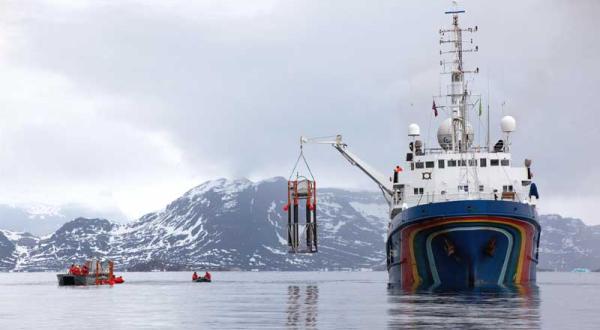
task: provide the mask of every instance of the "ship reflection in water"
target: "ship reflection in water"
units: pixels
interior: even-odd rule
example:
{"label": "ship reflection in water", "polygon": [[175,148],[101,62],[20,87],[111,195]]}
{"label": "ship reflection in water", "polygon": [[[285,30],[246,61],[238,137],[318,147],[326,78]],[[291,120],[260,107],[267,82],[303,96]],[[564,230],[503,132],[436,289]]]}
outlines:
{"label": "ship reflection in water", "polygon": [[318,286],[314,285],[299,286],[295,285],[290,285],[288,288],[287,313],[287,320],[286,325],[290,328],[313,328],[317,326],[318,304],[319,291]]}
{"label": "ship reflection in water", "polygon": [[540,328],[540,309],[539,288],[533,285],[509,288],[465,291],[409,292],[399,289],[390,288],[388,292],[388,327],[393,328],[472,328],[478,329],[487,328]]}

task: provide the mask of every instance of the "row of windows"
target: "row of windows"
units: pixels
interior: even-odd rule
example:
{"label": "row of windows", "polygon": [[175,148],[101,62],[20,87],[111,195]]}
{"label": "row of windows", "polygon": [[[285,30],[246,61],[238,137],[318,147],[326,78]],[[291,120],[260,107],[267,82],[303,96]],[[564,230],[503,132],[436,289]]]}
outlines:
{"label": "row of windows", "polygon": [[[469,192],[469,186],[467,185],[460,185],[457,187],[459,192]],[[414,195],[423,195],[424,193],[424,188],[420,187],[418,188],[414,188]],[[503,192],[513,192],[514,190],[512,185],[504,185],[503,188]],[[484,192],[484,185],[479,185],[478,188],[479,192]]]}
{"label": "row of windows", "polygon": [[[441,159],[437,161],[437,167],[441,169],[447,167],[462,167],[467,166],[475,167],[479,165],[481,167],[487,167],[488,159],[484,158],[478,159],[471,159],[467,160],[463,159],[459,160],[452,160],[454,159],[447,160]],[[411,170],[417,169],[430,168],[435,168],[435,161],[419,161],[411,163]],[[490,159],[489,166],[510,166],[510,161],[507,159],[498,160],[500,159]]]}
{"label": "row of windows", "polygon": [[[469,186],[467,185],[461,186],[463,185],[459,185],[458,187],[458,191],[461,192],[469,192]],[[479,185],[478,189],[480,193],[484,191],[484,185]]]}

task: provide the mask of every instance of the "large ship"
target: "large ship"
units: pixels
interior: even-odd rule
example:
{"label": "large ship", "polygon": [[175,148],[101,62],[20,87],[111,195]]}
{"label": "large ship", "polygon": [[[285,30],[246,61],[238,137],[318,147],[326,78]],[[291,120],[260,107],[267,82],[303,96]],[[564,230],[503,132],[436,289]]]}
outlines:
{"label": "large ship", "polygon": [[440,107],[433,102],[433,112],[445,112],[448,116],[437,130],[438,148],[426,148],[419,138],[420,130],[417,124],[409,125],[408,134],[411,139],[406,159],[407,167],[405,175],[394,175],[390,216],[391,220],[387,240],[387,264],[390,282],[406,289],[449,287],[468,288],[520,284],[535,281],[540,232],[535,203],[539,197],[536,186],[532,181],[531,160],[524,160],[522,167],[514,166],[511,156],[511,135],[516,129],[516,120],[510,116],[504,116],[500,124],[504,137],[491,146],[488,137],[486,145],[476,147],[473,127],[468,120],[470,116],[482,116],[482,98],[472,94],[465,76],[470,73],[478,73],[478,69],[470,71],[465,68],[463,58],[465,53],[478,51],[478,46],[466,50],[464,45],[471,45],[473,41],[464,34],[477,32],[477,27],[461,28],[458,17],[465,11],[456,9],[445,12],[452,17],[451,27],[440,30],[440,45],[450,47],[440,50],[442,73],[450,77],[446,93],[437,97]]}
{"label": "large ship", "polygon": [[[536,202],[539,197],[536,185],[532,181],[531,160],[525,159],[522,166],[515,166],[511,157],[511,135],[516,129],[516,120],[508,115],[501,119],[502,139],[490,145],[489,105],[487,111],[487,133],[485,145],[475,145],[475,131],[468,118],[480,121],[483,109],[481,96],[473,94],[470,89],[470,78],[479,73],[479,69],[467,70],[464,65],[464,55],[480,50],[467,35],[478,31],[478,27],[462,28],[459,23],[459,16],[465,12],[456,8],[446,12],[452,19],[450,28],[439,30],[442,60],[440,64],[443,77],[449,77],[448,88],[434,99],[432,109],[436,118],[440,112],[448,117],[440,123],[437,133],[438,147],[427,147],[421,138],[419,125],[411,124],[408,128],[409,143],[404,168],[397,166],[390,180],[377,172],[349,151],[339,134],[334,140],[320,138],[312,139],[302,138],[300,143],[329,143],[353,165],[357,166],[379,186],[390,207],[390,220],[387,237],[387,265],[390,285],[410,290],[416,289],[473,288],[519,285],[535,281],[541,228],[537,221]],[[297,216],[290,212],[290,246],[297,251],[298,243]],[[307,217],[309,251],[316,252],[316,239],[309,237],[312,231],[316,237],[316,218]],[[305,196],[296,188],[290,196]],[[315,202],[306,206],[316,210],[316,190]],[[292,199],[296,205],[299,198]]]}
{"label": "large ship", "polygon": [[532,181],[531,160],[524,160],[522,167],[514,166],[511,156],[511,135],[516,129],[516,120],[510,116],[503,116],[500,124],[504,137],[491,146],[487,137],[487,146],[474,146],[474,131],[468,119],[482,114],[481,97],[472,94],[465,75],[479,71],[465,69],[463,58],[466,52],[477,52],[479,47],[464,49],[473,42],[464,34],[476,32],[478,28],[461,28],[458,17],[464,10],[455,9],[445,13],[453,17],[450,28],[440,30],[440,46],[449,45],[448,49],[440,51],[441,55],[449,55],[440,61],[442,72],[450,77],[446,94],[438,96],[441,106],[437,106],[434,98],[433,109],[437,117],[438,111],[448,114],[437,130],[438,148],[426,148],[419,138],[420,130],[417,124],[409,125],[408,134],[412,141],[408,147],[406,176],[394,176],[390,227],[387,242],[387,264],[390,282],[404,288],[477,287],[514,285],[535,281],[540,232],[535,203],[539,197],[536,186]]}

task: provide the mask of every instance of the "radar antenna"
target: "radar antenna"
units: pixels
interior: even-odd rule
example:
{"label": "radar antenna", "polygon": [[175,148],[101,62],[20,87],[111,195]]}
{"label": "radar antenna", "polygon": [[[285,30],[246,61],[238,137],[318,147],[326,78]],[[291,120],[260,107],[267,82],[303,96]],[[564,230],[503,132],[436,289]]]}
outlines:
{"label": "radar antenna", "polygon": [[444,14],[452,15],[452,26],[447,29],[439,29],[441,48],[448,46],[447,49],[440,49],[441,58],[440,63],[442,74],[449,74],[451,78],[446,93],[443,97],[449,98],[449,105],[445,106],[440,106],[437,108],[447,108],[451,111],[452,125],[452,138],[450,150],[457,152],[467,152],[473,141],[473,133],[468,126],[468,107],[474,107],[477,102],[470,102],[471,93],[468,84],[465,80],[465,74],[475,74],[479,73],[479,68],[468,70],[464,68],[463,57],[465,53],[473,53],[479,51],[479,47],[473,44],[473,38],[465,38],[465,35],[477,32],[478,28],[477,26],[466,28],[462,28],[459,23],[459,15],[466,12],[465,10],[459,9],[456,1],[453,1],[453,8]]}

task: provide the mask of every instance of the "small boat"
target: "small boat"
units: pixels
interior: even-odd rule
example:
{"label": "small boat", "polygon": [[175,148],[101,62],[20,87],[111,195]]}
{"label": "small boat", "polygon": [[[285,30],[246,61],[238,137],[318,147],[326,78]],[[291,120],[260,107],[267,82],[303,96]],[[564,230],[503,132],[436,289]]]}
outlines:
{"label": "small boat", "polygon": [[78,265],[72,265],[66,274],[57,274],[57,278],[59,286],[76,286],[99,285],[111,285],[124,283],[122,276],[115,277],[113,272],[114,264],[111,260],[103,262],[98,260],[92,261],[89,260],[80,266]]}
{"label": "small boat", "polygon": [[192,281],[195,282],[211,282],[211,279],[204,277],[200,277],[197,279]]}

